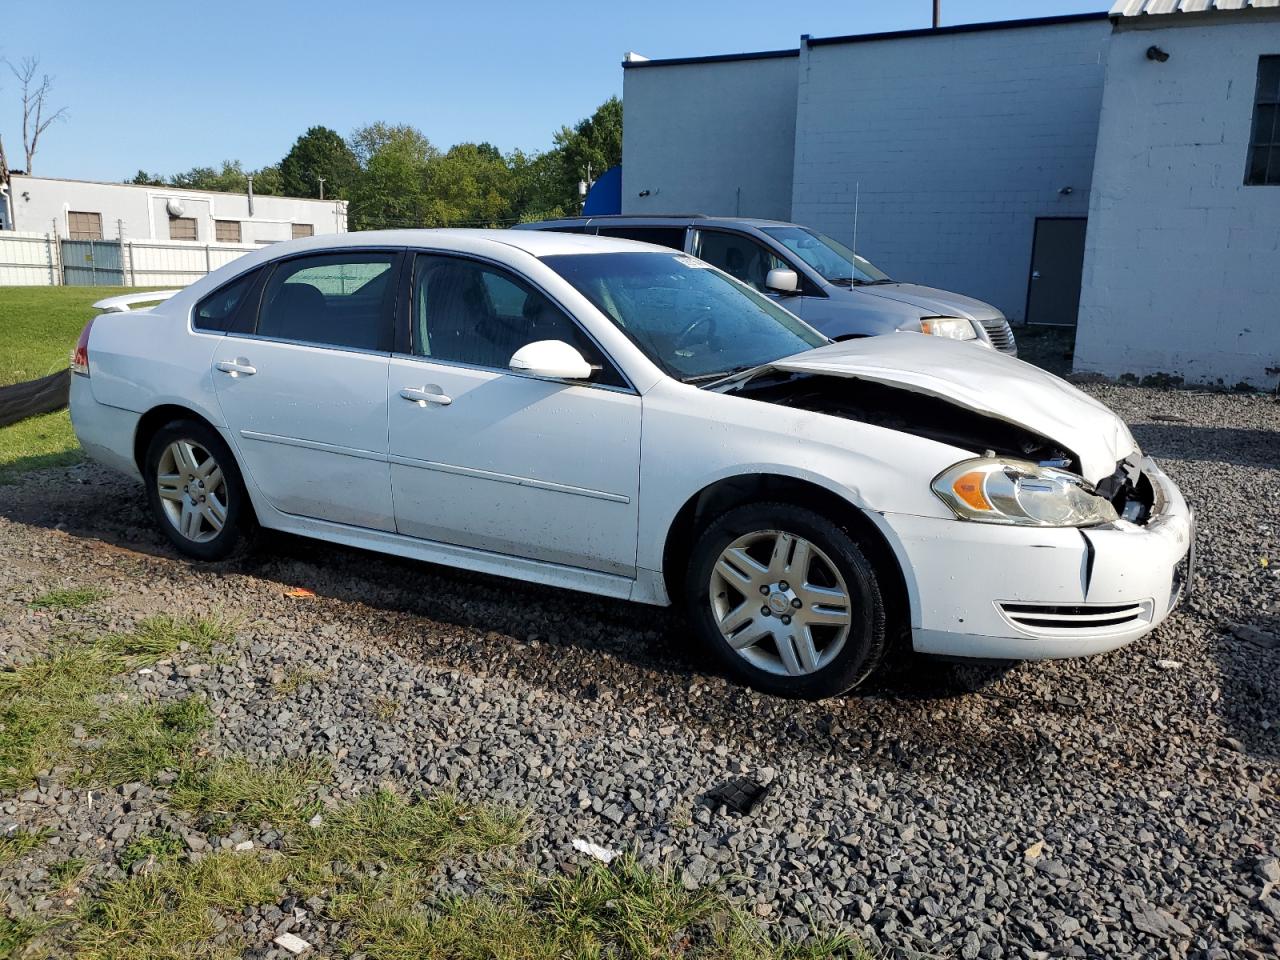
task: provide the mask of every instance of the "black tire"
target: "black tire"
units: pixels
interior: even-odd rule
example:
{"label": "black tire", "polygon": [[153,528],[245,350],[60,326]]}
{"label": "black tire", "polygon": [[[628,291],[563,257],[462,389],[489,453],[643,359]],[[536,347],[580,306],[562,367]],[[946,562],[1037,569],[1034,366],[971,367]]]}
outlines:
{"label": "black tire", "polygon": [[[208,561],[222,560],[250,546],[257,531],[257,526],[240,471],[231,450],[216,430],[199,420],[180,420],[170,422],[158,430],[149,442],[144,460],[144,482],[150,507],[159,527],[180,552],[192,558]],[[208,538],[197,540],[184,534],[166,508],[166,500],[160,494],[161,462],[171,445],[183,441],[214,460],[222,475],[222,484],[217,503],[225,506],[225,518],[217,532],[209,519],[200,520],[199,536]],[[201,510],[215,495],[211,493],[204,501],[196,503],[197,497],[190,497],[189,502]],[[166,462],[166,475],[172,475],[175,464],[171,460]],[[185,517],[184,508],[179,504],[174,509]]]}
{"label": "black tire", "polygon": [[[735,507],[708,525],[696,540],[685,577],[685,605],[691,623],[731,677],[768,694],[795,699],[815,700],[844,693],[866,680],[881,663],[888,647],[885,606],[876,570],[849,532],[816,512],[792,504],[764,502]],[[766,599],[760,611],[783,596],[749,597],[729,587],[734,596],[725,601],[724,578],[713,591],[712,578],[724,550],[756,533],[777,531],[806,540],[819,551],[817,574],[834,566],[847,590],[848,631],[838,643],[838,628],[814,627],[813,637],[820,630],[830,630],[830,639],[811,672],[794,675],[766,670],[732,647],[720,629],[714,602],[736,607],[738,594],[752,603]],[[781,643],[768,638],[752,647],[756,660],[777,659],[782,669]],[[804,601],[794,596],[790,602],[798,605],[795,616],[800,619]],[[783,614],[772,614],[780,631]],[[785,622],[792,623],[788,609]],[[767,617],[758,623],[767,627]]]}

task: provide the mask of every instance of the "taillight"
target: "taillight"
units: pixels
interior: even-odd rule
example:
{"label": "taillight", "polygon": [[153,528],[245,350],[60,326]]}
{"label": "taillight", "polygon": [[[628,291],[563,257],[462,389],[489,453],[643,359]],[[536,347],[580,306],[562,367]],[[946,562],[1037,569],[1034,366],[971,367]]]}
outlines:
{"label": "taillight", "polygon": [[90,372],[89,368],[88,345],[91,328],[94,320],[90,320],[82,330],[70,359],[70,368],[73,373],[89,377]]}

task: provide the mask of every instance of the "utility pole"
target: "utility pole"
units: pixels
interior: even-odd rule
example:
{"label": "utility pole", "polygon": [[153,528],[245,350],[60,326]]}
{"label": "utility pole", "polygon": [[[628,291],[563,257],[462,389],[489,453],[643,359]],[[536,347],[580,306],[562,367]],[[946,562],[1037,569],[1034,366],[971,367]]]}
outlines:
{"label": "utility pole", "polygon": [[319,199],[324,201],[324,186],[326,178],[322,176],[318,177],[319,189]]}
{"label": "utility pole", "polygon": [[940,25],[940,10],[941,0],[933,0],[932,9],[933,7],[932,22],[933,29],[937,29]]}

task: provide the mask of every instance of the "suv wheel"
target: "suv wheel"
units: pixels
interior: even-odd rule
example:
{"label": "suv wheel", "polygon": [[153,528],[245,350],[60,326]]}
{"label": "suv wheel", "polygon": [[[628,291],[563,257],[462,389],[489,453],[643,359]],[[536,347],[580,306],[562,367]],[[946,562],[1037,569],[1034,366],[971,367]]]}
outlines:
{"label": "suv wheel", "polygon": [[685,594],[689,617],[730,675],[769,694],[815,700],[845,692],[865,680],[882,661],[887,645],[885,611],[876,571],[848,532],[815,512],[791,504],[765,503],[736,507],[709,525],[696,541],[688,571]]}
{"label": "suv wheel", "polygon": [[150,506],[162,530],[181,552],[196,559],[217,560],[230,556],[246,539],[246,533],[252,532],[253,518],[242,479],[230,450],[215,430],[200,421],[174,421],[160,429],[150,440],[145,460],[145,479]]}

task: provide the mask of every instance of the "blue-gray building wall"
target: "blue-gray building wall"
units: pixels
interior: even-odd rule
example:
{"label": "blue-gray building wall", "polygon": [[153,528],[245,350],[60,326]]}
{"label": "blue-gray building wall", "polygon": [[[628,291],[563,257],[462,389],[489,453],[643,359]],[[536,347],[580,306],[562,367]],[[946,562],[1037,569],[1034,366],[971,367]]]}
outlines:
{"label": "blue-gray building wall", "polygon": [[1110,23],[1099,19],[946,34],[800,45],[792,218],[850,243],[857,209],[858,250],[894,277],[961,292],[995,304],[1014,322],[1024,320],[1035,218],[1087,215]]}
{"label": "blue-gray building wall", "polygon": [[657,213],[696,213],[790,219],[796,112],[796,55],[677,64],[625,64],[622,212],[632,214]]}

